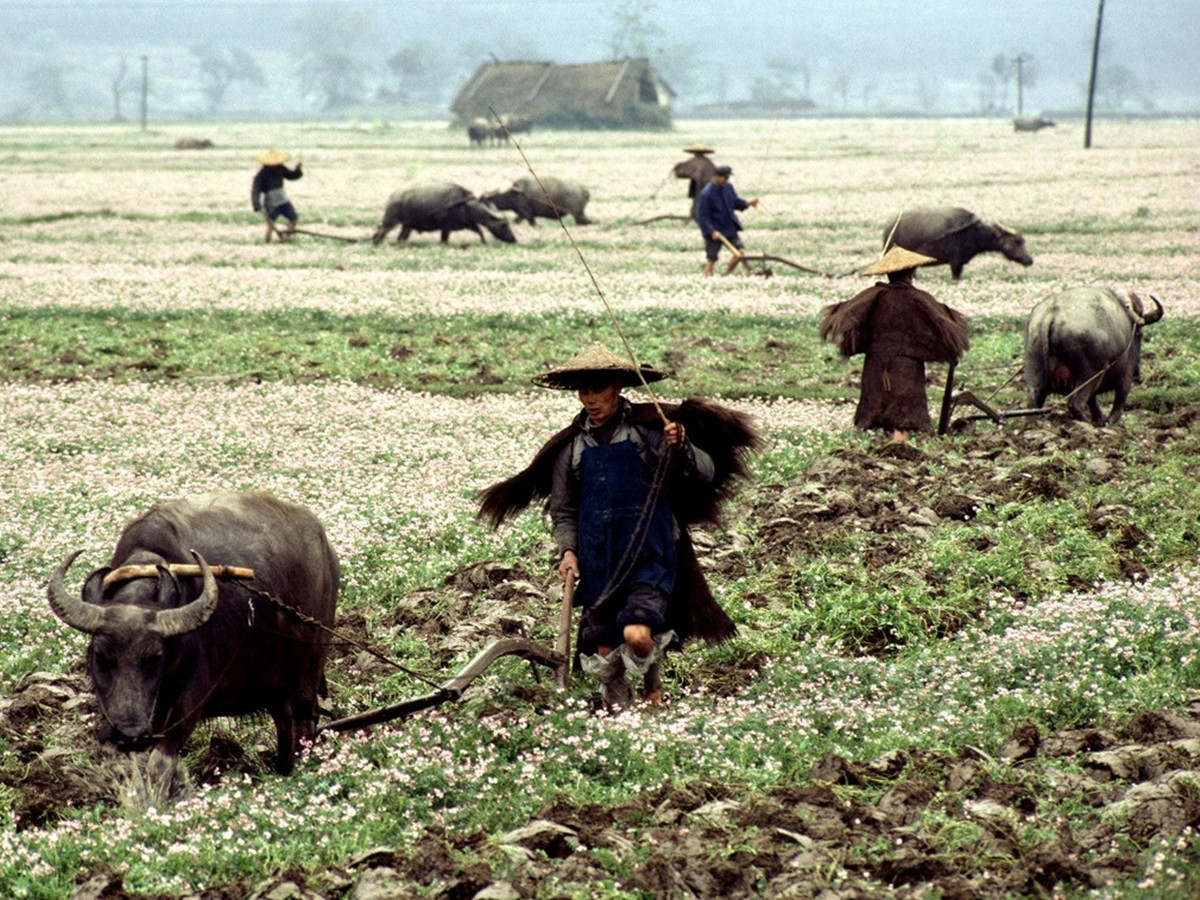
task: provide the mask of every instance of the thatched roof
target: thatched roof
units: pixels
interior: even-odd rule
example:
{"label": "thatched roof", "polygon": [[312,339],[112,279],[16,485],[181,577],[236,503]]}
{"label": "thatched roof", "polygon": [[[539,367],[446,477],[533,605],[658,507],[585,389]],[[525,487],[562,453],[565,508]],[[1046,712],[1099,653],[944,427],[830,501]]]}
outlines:
{"label": "thatched roof", "polygon": [[492,114],[523,118],[538,124],[598,128],[641,127],[666,127],[670,125],[670,104],[675,92],[654,72],[646,58],[627,58],[622,60],[583,64],[561,65],[552,62],[494,61],[480,66],[463,87],[451,107],[452,111],[464,121],[493,118]]}

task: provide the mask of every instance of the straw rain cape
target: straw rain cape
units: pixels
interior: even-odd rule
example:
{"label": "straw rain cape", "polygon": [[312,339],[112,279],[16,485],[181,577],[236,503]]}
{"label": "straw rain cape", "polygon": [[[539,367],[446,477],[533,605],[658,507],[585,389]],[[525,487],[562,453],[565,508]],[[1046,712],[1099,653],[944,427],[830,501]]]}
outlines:
{"label": "straw rain cape", "polygon": [[[739,480],[748,477],[746,458],[762,441],[748,416],[707,400],[692,398],[677,404],[661,404],[664,415],[684,426],[689,439],[713,458],[715,473],[711,483],[698,484],[684,476],[669,477],[666,486],[671,509],[681,529],[677,544],[678,572],[667,615],[669,625],[682,641],[693,636],[710,642],[731,639],[737,628],[715,600],[703,576],[688,533],[688,525],[719,522],[720,504],[732,494]],[[530,465],[515,475],[482,491],[477,518],[496,527],[537,501],[545,501],[550,494],[555,459],[564,446],[574,438],[576,428],[571,424],[551,437],[536,454]],[[628,421],[644,428],[662,429],[662,421],[652,403],[634,403]]]}

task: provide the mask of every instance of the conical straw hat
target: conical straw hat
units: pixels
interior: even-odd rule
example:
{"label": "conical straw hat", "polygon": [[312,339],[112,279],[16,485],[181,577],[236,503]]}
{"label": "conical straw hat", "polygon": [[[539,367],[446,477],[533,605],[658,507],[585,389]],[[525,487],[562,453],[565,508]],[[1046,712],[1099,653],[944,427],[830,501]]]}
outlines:
{"label": "conical straw hat", "polygon": [[290,158],[290,154],[285,151],[275,148],[271,148],[259,154],[256,158],[258,162],[264,165],[277,165],[281,164]]}
{"label": "conical straw hat", "polygon": [[926,265],[938,263],[936,259],[898,246],[893,246],[873,264],[863,271],[863,275],[881,275],[915,268]]}
{"label": "conical straw hat", "polygon": [[706,154],[715,152],[713,149],[702,142],[694,142],[693,144],[682,149],[686,152],[697,154]]}
{"label": "conical straw hat", "polygon": [[626,387],[634,387],[646,382],[657,382],[669,376],[665,373],[645,364],[636,369],[631,361],[610,351],[598,342],[587,347],[562,365],[536,375],[532,379],[534,383],[549,388],[565,390],[577,390],[582,387],[597,384],[619,382]]}

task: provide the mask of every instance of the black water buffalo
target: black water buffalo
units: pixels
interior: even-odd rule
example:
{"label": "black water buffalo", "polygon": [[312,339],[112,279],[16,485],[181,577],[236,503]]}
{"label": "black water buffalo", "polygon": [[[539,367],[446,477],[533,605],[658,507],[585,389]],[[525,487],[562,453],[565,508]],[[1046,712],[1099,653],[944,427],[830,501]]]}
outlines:
{"label": "black water buffalo", "polygon": [[450,232],[458,230],[470,230],[476,233],[482,242],[487,243],[480,226],[485,228],[501,241],[515,244],[516,238],[508,221],[491,210],[472,192],[454,183],[429,183],[412,187],[392,194],[388,201],[382,221],[372,238],[374,244],[379,245],[390,230],[398,225],[402,226],[397,242],[404,242],[414,230],[420,232],[439,231],[442,243],[447,243]]}
{"label": "black water buffalo", "polygon": [[[1143,326],[1159,321],[1163,315],[1162,305],[1151,295],[1157,310],[1146,315],[1138,295],[1100,287],[1083,287],[1066,290],[1041,301],[1032,310],[1025,329],[1024,378],[1030,408],[1041,408],[1049,394],[1066,394],[1068,410],[1074,419],[1083,420],[1085,405],[1094,424],[1113,424],[1120,420],[1131,385],[1140,378],[1140,351]],[[1115,391],[1112,409],[1106,420],[1099,406],[1097,394]]]}
{"label": "black water buffalo", "polygon": [[1035,117],[1025,116],[1018,116],[1012,120],[1014,131],[1021,132],[1035,132],[1047,127],[1055,127],[1056,123],[1053,121],[1040,116]]}
{"label": "black water buffalo", "polygon": [[897,246],[933,257],[941,264],[950,264],[953,279],[960,278],[963,267],[978,253],[992,251],[1000,252],[1009,259],[1027,266],[1032,265],[1033,259],[1026,250],[1023,236],[998,224],[983,222],[975,213],[960,207],[905,209],[899,217],[899,226],[894,218],[886,225],[883,234],[884,249]]}
{"label": "black water buffalo", "polygon": [[[276,770],[282,774],[291,773],[301,741],[314,739],[330,633],[263,598],[260,591],[329,628],[333,625],[339,582],[339,562],[319,521],[306,509],[262,493],[216,493],[163,503],[127,524],[107,565],[92,572],[84,581],[81,600],[71,596],[64,587],[65,574],[79,552],[71,554],[53,573],[47,594],[52,610],[68,625],[92,636],[86,662],[102,716],[98,739],[128,752],[152,746],[173,758],[201,719],[266,711],[273,717],[277,734]],[[213,570],[220,565],[253,569],[253,579],[216,581]]]}
{"label": "black water buffalo", "polygon": [[559,215],[571,215],[577,225],[592,224],[583,210],[591,197],[588,189],[575,182],[549,176],[541,177],[540,184],[537,178],[526,176],[516,180],[508,190],[483,195],[480,199],[499,210],[516,212],[518,222],[523,220],[534,226],[536,217],[556,219]]}

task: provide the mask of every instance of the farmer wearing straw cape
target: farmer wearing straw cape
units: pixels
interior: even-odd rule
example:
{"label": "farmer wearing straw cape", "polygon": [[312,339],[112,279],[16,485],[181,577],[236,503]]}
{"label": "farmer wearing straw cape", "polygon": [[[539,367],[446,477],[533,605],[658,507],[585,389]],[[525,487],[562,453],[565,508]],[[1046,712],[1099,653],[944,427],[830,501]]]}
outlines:
{"label": "farmer wearing straw cape", "polygon": [[641,677],[641,698],[651,705],[662,701],[659,659],[667,645],[694,637],[717,642],[734,636],[735,625],[715,601],[699,567],[687,526],[716,519],[720,503],[732,491],[736,478],[746,476],[745,456],[760,440],[747,416],[701,399],[689,399],[680,404],[632,403],[621,394],[625,387],[647,386],[668,376],[647,365],[638,366],[595,343],[560,366],[537,375],[533,382],[547,388],[575,391],[583,407],[571,424],[549,439],[524,471],[483,491],[478,517],[497,526],[538,499],[546,498],[559,559],[558,571],[565,579],[580,578],[573,602],[582,609],[578,647],[580,667],[600,682],[602,700],[612,709],[632,702],[629,676]]}
{"label": "farmer wearing straw cape", "polygon": [[691,154],[688,159],[678,163],[672,168],[671,173],[676,178],[689,180],[687,197],[691,200],[689,216],[696,221],[699,196],[703,189],[711,180],[717,166],[709,157],[715,150],[702,142],[695,142],[687,147],[683,148],[684,152]]}
{"label": "farmer wearing straw cape", "polygon": [[969,345],[966,319],[958,312],[913,285],[916,268],[938,262],[930,257],[894,246],[862,274],[888,276],[888,282],[879,282],[847,301],[824,307],[819,331],[822,340],[837,342],[844,357],[865,353],[859,401],[853,423],[859,428],[891,430],[894,441],[906,441],[910,432],[933,430],[926,397],[925,362],[956,363]]}
{"label": "farmer wearing straw cape", "polygon": [[303,177],[302,162],[297,163],[294,170],[282,165],[291,157],[287,152],[272,148],[259,154],[256,159],[262,165],[252,181],[251,196],[252,206],[255,212],[264,212],[266,219],[265,243],[270,243],[273,234],[276,230],[274,223],[281,216],[288,220],[287,230],[279,234],[282,240],[288,240],[294,234],[298,221],[298,215],[284,187],[284,180],[295,180]]}
{"label": "farmer wearing straw cape", "polygon": [[729,275],[740,262],[744,262],[741,252],[744,246],[738,236],[742,226],[736,215],[737,211],[758,206],[758,198],[747,200],[739,196],[729,181],[732,171],[731,167],[722,165],[716,168],[710,182],[703,188],[697,201],[696,216],[706,246],[706,277],[712,275],[722,245],[729,247],[732,257],[723,274]]}

